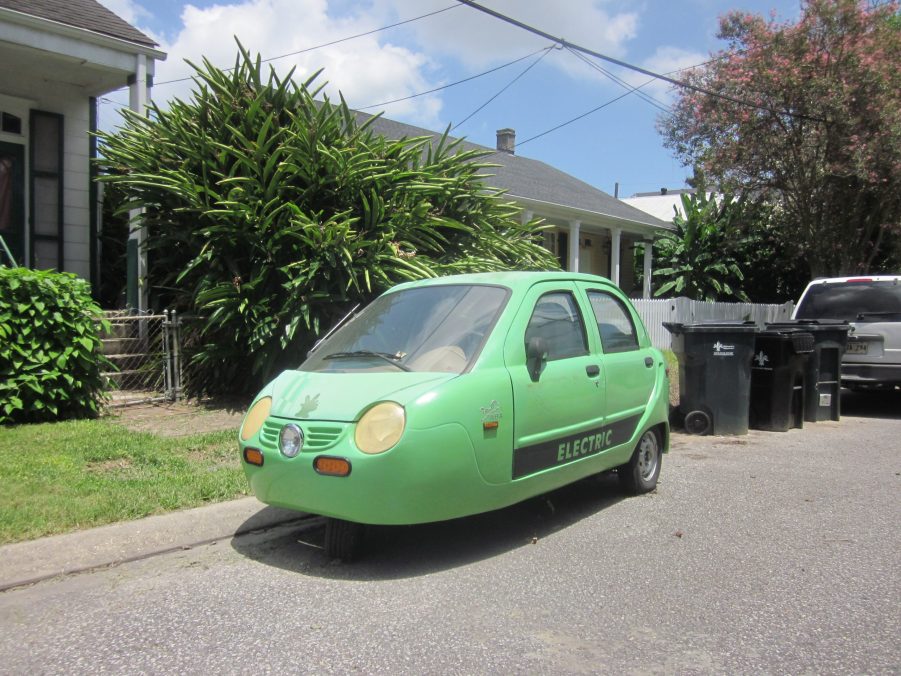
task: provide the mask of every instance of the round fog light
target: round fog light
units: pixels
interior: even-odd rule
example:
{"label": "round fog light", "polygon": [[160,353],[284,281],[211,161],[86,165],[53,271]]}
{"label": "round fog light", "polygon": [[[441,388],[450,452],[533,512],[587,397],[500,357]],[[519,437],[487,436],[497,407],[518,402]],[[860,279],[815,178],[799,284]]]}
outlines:
{"label": "round fog light", "polygon": [[296,424],[289,424],[282,428],[279,437],[279,448],[282,454],[289,458],[295,457],[300,451],[303,445],[304,436],[302,431]]}

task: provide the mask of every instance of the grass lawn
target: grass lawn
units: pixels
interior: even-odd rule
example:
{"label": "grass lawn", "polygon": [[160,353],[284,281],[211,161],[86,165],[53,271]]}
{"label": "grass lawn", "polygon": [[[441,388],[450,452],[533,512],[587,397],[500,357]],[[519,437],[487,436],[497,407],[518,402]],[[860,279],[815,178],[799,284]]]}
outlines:
{"label": "grass lawn", "polygon": [[131,431],[109,419],[98,419],[0,428],[0,538],[2,544],[107,524],[229,499],[248,494],[248,487],[240,464],[235,430],[177,437],[162,437],[150,433]]}

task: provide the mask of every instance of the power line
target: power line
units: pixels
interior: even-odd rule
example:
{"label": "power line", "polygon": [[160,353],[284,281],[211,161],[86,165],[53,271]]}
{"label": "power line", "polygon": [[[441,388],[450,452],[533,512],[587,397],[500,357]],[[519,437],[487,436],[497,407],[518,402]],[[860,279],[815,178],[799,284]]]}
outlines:
{"label": "power line", "polygon": [[[260,60],[263,64],[280,59],[301,54],[348,41],[387,30],[439,14],[460,7],[460,4],[452,5],[408,19],[367,31],[317,45],[292,52]],[[168,80],[154,83],[154,87],[191,80],[195,76],[186,76],[186,77]],[[226,73],[234,70],[234,67],[223,69]],[[118,91],[126,89],[128,87],[122,87],[112,91]]]}
{"label": "power line", "polygon": [[663,112],[670,112],[670,107],[639,90],[654,81],[653,78],[636,87],[631,85],[627,82],[588,58],[583,54],[567,48],[568,51],[592,68],[601,73],[616,83],[629,90],[630,93],[634,93],[640,98]]}
{"label": "power line", "polygon": [[520,147],[529,142],[537,139],[560,129],[586,117],[624,98],[630,95],[632,91],[628,91],[590,110],[552,128],[531,137],[517,144]]}
{"label": "power line", "polygon": [[495,94],[462,120],[453,126],[451,132],[461,126],[497,98],[511,86],[542,60],[556,47],[552,45],[543,50],[542,54]]}
{"label": "power line", "polygon": [[[558,130],[586,117],[622,99],[641,88],[654,81],[653,78],[638,86],[632,89],[629,85],[630,90],[623,94],[571,119],[557,125],[552,128],[542,132],[516,144],[520,147],[525,144]],[[668,72],[667,75],[693,69],[710,63],[719,59],[713,59],[702,63]]]}
{"label": "power line", "polygon": [[679,87],[688,89],[747,107],[766,111],[778,115],[782,115],[823,122],[821,118],[776,109],[734,97],[683,81],[672,78],[606,55],[582,46],[570,42],[564,39],[478,4],[472,0],[457,0],[458,2],[519,28],[554,42],[563,46],[620,66],[672,84]]}
{"label": "power line", "polygon": [[475,75],[444,85],[428,90],[403,97],[362,107],[355,109],[361,111],[392,104],[408,100],[446,89],[468,82],[516,64],[549,49],[550,48],[543,48],[519,58]]}

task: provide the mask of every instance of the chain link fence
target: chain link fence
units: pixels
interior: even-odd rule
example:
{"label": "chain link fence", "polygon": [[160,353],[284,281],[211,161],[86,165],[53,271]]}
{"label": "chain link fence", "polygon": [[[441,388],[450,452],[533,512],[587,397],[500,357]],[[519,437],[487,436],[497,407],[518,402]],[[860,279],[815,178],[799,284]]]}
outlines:
{"label": "chain link fence", "polygon": [[108,406],[113,407],[160,401],[176,401],[183,396],[184,375],[182,361],[182,321],[173,310],[159,314],[137,314],[126,311],[107,311],[104,317],[109,323],[109,332],[101,332],[104,354],[114,367],[103,374],[109,383]]}

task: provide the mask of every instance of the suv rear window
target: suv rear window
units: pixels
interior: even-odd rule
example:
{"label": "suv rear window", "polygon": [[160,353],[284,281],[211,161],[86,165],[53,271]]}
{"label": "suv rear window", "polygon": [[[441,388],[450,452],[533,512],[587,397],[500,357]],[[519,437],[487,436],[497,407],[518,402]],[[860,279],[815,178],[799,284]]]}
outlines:
{"label": "suv rear window", "polygon": [[799,319],[837,319],[851,321],[858,321],[878,318],[884,321],[901,321],[901,286],[895,280],[871,280],[813,284],[809,287],[801,300],[795,316]]}

